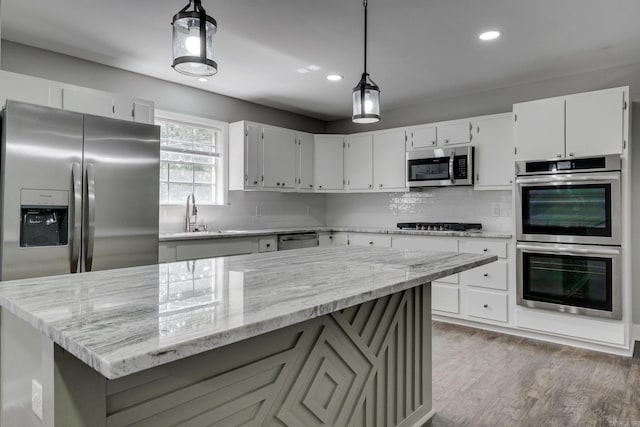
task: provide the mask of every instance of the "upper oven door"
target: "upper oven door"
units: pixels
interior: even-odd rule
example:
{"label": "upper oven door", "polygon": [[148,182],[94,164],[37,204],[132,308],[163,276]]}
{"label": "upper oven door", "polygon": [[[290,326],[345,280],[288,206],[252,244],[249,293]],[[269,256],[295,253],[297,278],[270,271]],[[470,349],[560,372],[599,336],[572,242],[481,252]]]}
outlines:
{"label": "upper oven door", "polygon": [[516,178],[516,225],[517,241],[527,241],[615,245],[621,245],[621,196],[620,171],[610,172],[563,174],[540,176],[525,176]]}
{"label": "upper oven door", "polygon": [[410,151],[406,153],[407,165],[407,176],[406,187],[421,187],[467,185],[473,185],[473,147],[467,146],[465,147],[449,148],[445,149],[441,148]]}

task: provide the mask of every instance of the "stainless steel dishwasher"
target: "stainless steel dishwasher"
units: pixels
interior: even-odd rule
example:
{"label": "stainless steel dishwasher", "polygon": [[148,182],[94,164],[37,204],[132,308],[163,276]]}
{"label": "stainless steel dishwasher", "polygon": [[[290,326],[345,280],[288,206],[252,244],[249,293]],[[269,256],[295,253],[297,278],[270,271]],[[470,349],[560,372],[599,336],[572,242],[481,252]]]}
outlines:
{"label": "stainless steel dishwasher", "polygon": [[312,247],[318,246],[318,238],[317,233],[313,232],[314,233],[307,233],[285,234],[278,235],[278,251],[292,249]]}

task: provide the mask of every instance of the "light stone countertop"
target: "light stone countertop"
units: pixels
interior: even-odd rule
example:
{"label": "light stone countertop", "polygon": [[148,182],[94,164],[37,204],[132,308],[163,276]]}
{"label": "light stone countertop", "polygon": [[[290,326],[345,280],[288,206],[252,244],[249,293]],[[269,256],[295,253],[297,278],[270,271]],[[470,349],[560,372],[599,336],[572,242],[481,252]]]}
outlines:
{"label": "light stone countertop", "polygon": [[242,237],[247,237],[291,233],[314,232],[347,232],[389,234],[404,235],[458,237],[490,238],[511,239],[513,235],[510,233],[487,231],[437,231],[415,230],[403,230],[391,228],[363,227],[357,227],[351,226],[347,227],[333,226],[319,226],[315,227],[301,227],[246,230],[215,230],[199,232],[160,233],[159,238],[159,242],[212,239]]}
{"label": "light stone countertop", "polygon": [[458,272],[495,261],[497,256],[474,254],[433,252],[384,248],[343,246],[328,248],[313,248],[198,260],[60,276],[0,282],[0,305],[35,328],[108,379],[114,379],[203,352],[420,285]]}

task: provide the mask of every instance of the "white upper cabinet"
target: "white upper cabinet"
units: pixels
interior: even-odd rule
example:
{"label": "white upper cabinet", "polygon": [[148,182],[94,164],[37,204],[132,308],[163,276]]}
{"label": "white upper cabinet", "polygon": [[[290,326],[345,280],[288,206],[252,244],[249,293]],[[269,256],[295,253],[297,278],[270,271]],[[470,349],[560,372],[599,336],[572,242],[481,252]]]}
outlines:
{"label": "white upper cabinet", "polygon": [[65,87],[62,88],[62,108],[67,110],[130,121],[134,121],[144,123],[154,123],[154,104],[150,101],[139,100],[125,95],[113,94],[108,92],[78,87]]}
{"label": "white upper cabinet", "polygon": [[291,191],[302,189],[308,191],[313,188],[312,180],[313,160],[313,136],[309,134],[304,134],[292,130],[243,121],[229,124],[229,190],[246,190]]}
{"label": "white upper cabinet", "polygon": [[625,92],[620,89],[616,89],[576,95],[566,98],[566,155],[570,157],[621,153],[623,146],[623,129],[625,101]]}
{"label": "white upper cabinet", "polygon": [[229,124],[229,190],[257,190],[262,187],[261,164],[260,158],[261,152],[260,147],[261,139],[261,129],[259,125],[242,121]]}
{"label": "white upper cabinet", "polygon": [[343,163],[344,137],[341,135],[315,135],[314,146],[314,188],[318,191],[328,191],[343,190],[344,186]]}
{"label": "white upper cabinet", "polygon": [[301,191],[309,191],[313,190],[313,163],[314,139],[313,135],[304,133],[297,135],[296,170],[296,188]]}
{"label": "white upper cabinet", "polygon": [[564,98],[553,98],[517,104],[513,105],[514,124],[515,160],[528,160],[549,159],[559,157],[564,157]]}
{"label": "white upper cabinet", "polygon": [[437,127],[432,125],[425,126],[420,126],[408,128],[406,131],[407,141],[407,145],[406,150],[409,151],[414,149],[429,148],[435,147],[437,143]]}
{"label": "white upper cabinet", "polygon": [[510,189],[515,172],[514,166],[512,120],[512,115],[509,113],[480,117],[472,120],[473,132],[475,167],[476,172],[474,190]]}
{"label": "white upper cabinet", "polygon": [[405,141],[406,135],[404,130],[390,130],[375,133],[373,137],[373,158],[374,188],[379,191],[401,191],[405,190],[405,170],[406,166],[405,145]]}
{"label": "white upper cabinet", "polygon": [[469,143],[471,140],[471,124],[468,120],[463,120],[437,126],[437,138],[438,146],[444,146],[458,144]]}
{"label": "white upper cabinet", "polygon": [[628,117],[628,86],[578,94],[517,104],[514,105],[514,139],[516,151],[516,160],[537,160],[563,157],[578,157],[611,154],[619,154],[623,153]]}
{"label": "white upper cabinet", "polygon": [[[0,71],[0,108],[4,107],[7,99],[17,101],[30,103],[45,106],[60,107],[60,105],[55,105],[55,101],[51,100],[52,89],[49,81],[11,72]],[[60,96],[58,95],[58,101]]]}
{"label": "white upper cabinet", "polygon": [[345,138],[344,163],[344,178],[346,181],[346,189],[354,191],[369,190],[373,189],[373,135],[352,135]]}
{"label": "white upper cabinet", "polygon": [[295,176],[297,138],[295,132],[290,130],[277,128],[264,127],[262,131],[262,142],[263,174],[264,178],[263,185],[263,189],[292,189],[296,187]]}

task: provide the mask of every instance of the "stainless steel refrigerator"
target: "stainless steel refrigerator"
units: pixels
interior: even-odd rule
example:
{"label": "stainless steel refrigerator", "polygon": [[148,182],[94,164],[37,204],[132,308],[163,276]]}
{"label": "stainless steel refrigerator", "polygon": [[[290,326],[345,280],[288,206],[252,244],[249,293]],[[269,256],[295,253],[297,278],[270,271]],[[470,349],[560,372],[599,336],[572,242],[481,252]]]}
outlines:
{"label": "stainless steel refrigerator", "polygon": [[11,101],[7,102],[2,114],[1,179],[0,278],[4,280],[108,269],[158,263],[159,126],[118,120]]}

